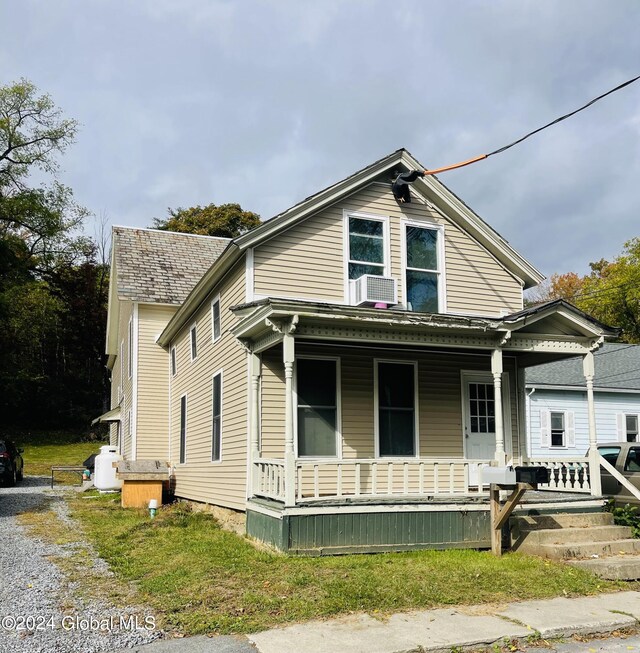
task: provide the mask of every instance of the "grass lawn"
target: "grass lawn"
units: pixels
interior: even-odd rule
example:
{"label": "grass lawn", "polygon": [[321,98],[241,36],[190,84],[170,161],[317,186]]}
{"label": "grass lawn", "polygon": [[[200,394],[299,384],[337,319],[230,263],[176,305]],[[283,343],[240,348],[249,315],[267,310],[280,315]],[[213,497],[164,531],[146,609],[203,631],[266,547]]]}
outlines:
{"label": "grass lawn", "polygon": [[143,510],[124,510],[119,507],[119,497],[70,498],[72,511],[99,552],[109,563],[119,578],[135,582],[143,600],[153,609],[164,627],[187,635],[201,633],[245,633],[272,627],[278,624],[360,611],[383,615],[390,612],[459,604],[473,604],[559,596],[586,595],[620,588],[623,584],[603,581],[573,567],[518,554],[508,554],[499,559],[486,552],[459,550],[367,555],[353,555],[319,558],[291,557],[255,549],[246,539],[221,529],[211,515],[192,511],[180,503],[162,509],[154,521]]}
{"label": "grass lawn", "polygon": [[[7,435],[16,442],[18,446],[24,448],[25,475],[50,475],[52,465],[81,465],[86,458],[93,453],[99,453],[99,447],[108,443],[99,441],[86,441],[86,435],[66,432],[55,432],[51,433],[42,433]],[[79,483],[79,474],[59,474],[55,475],[57,482]]]}

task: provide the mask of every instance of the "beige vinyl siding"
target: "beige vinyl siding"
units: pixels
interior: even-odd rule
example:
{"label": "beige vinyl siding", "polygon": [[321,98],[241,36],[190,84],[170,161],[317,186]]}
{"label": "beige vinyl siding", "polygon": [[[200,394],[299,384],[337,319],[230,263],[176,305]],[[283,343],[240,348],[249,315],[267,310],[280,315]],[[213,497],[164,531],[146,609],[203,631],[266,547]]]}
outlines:
{"label": "beige vinyl siding", "polygon": [[404,284],[402,269],[402,218],[445,225],[445,259],[447,312],[489,315],[500,315],[501,311],[512,312],[522,309],[522,289],[520,284],[487,250],[449,219],[436,210],[416,200],[410,204],[401,206],[394,199],[388,183],[373,183],[368,186],[257,247],[254,253],[254,290],[257,296],[277,296],[338,302],[344,302],[344,210],[390,217],[390,274],[398,280],[399,303],[405,303]]}
{"label": "beige vinyl siding", "polygon": [[[132,440],[129,419],[133,406],[133,378],[128,378],[128,357],[129,321],[132,317],[134,304],[131,302],[118,300],[120,305],[119,310],[117,353],[111,376],[111,409],[121,405],[121,436],[123,440],[122,452],[126,459],[130,459],[132,455]],[[110,441],[115,447],[117,439],[117,426],[113,424],[110,428]],[[120,386],[120,395],[117,394]]]}
{"label": "beige vinyl siding", "polygon": [[[305,345],[297,345],[296,355],[337,356],[341,361],[341,414],[343,447],[342,452],[345,459],[370,458],[375,456],[374,360],[418,361],[419,413],[419,452],[421,457],[440,458],[459,458],[464,457],[462,405],[462,371],[490,371],[490,360],[488,356],[460,355],[430,352],[416,353],[388,351],[378,352],[354,348]],[[266,458],[282,458],[284,435],[284,384],[280,351],[269,350],[263,354],[262,435],[262,456]],[[509,377],[509,387],[511,398],[511,429],[513,452],[516,456],[521,453],[518,438],[516,402],[515,360],[505,357],[504,368]]]}
{"label": "beige vinyl siding", "polygon": [[169,456],[168,446],[169,428],[169,353],[156,343],[157,338],[178,308],[171,306],[139,304],[138,311],[137,409],[137,422],[136,435],[137,459],[150,459],[167,460]]}
{"label": "beige vinyl siding", "polygon": [[[177,373],[170,383],[171,416],[170,457],[175,469],[177,496],[198,501],[244,510],[246,502],[247,438],[247,354],[229,331],[236,320],[228,308],[245,300],[245,267],[242,259],[214,289],[195,315],[181,330],[171,344],[176,346]],[[212,432],[212,376],[223,369],[222,404],[222,442],[220,462],[211,462]],[[180,465],[180,398],[187,394],[186,462]],[[212,343],[211,300],[220,294],[221,336],[216,342]],[[190,330],[195,322],[197,326],[197,358],[191,362],[190,347]]]}

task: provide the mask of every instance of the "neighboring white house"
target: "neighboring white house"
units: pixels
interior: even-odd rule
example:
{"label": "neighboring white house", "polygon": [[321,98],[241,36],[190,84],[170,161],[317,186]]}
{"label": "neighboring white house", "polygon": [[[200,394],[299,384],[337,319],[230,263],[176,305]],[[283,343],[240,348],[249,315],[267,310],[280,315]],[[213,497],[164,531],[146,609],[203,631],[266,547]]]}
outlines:
{"label": "neighboring white house", "polygon": [[[526,384],[527,438],[529,455],[533,457],[560,456],[574,457],[585,454],[588,448],[588,427],[587,396],[581,358],[572,358],[528,368],[525,376]],[[595,375],[594,386],[597,440],[602,443],[616,441],[638,441],[640,417],[640,345],[607,343],[595,352]]]}

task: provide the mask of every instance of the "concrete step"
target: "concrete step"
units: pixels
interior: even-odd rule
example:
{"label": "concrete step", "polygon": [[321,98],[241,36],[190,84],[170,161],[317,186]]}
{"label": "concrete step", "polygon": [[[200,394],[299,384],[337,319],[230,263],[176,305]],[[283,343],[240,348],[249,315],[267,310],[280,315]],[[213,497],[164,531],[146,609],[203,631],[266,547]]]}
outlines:
{"label": "concrete step", "polygon": [[554,559],[585,559],[595,555],[602,557],[614,556],[620,554],[640,554],[640,539],[624,539],[622,540],[577,543],[573,544],[539,544],[523,542],[518,548],[518,552]]}
{"label": "concrete step", "polygon": [[571,565],[588,571],[602,578],[610,580],[635,580],[640,579],[640,556],[636,555],[618,555],[614,556],[581,560],[570,560],[566,562]]}
{"label": "concrete step", "polygon": [[547,529],[574,528],[601,526],[608,526],[613,525],[613,517],[611,513],[605,512],[590,512],[586,513],[563,513],[539,515],[512,516],[510,520],[512,528],[516,528],[522,530]]}
{"label": "concrete step", "polygon": [[516,532],[512,531],[512,548],[517,551],[525,542],[530,545],[555,544],[574,544],[612,541],[630,539],[632,538],[632,528],[624,526],[594,526],[586,528],[573,528],[526,530]]}

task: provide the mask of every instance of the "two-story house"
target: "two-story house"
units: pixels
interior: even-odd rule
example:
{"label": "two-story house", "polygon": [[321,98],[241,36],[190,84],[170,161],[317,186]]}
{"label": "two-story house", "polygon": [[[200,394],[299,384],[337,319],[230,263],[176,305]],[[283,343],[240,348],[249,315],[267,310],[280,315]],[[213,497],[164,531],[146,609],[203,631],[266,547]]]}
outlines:
{"label": "two-story house", "polygon": [[[483,465],[526,460],[524,370],[528,365],[582,355],[587,393],[593,377],[593,351],[616,332],[563,301],[523,310],[523,291],[539,283],[544,277],[483,220],[433,176],[420,177],[411,187],[411,203],[397,203],[390,185],[399,172],[424,168],[403,148],[310,197],[232,241],[139,230],[115,229],[108,344],[114,385],[112,408],[119,411],[124,456],[166,457],[170,463],[177,496],[246,512],[248,534],[287,551],[315,553],[424,547],[487,546],[489,537],[488,508],[481,479]],[[593,470],[581,476],[582,508],[599,507],[598,465],[582,456],[572,462]]]}

